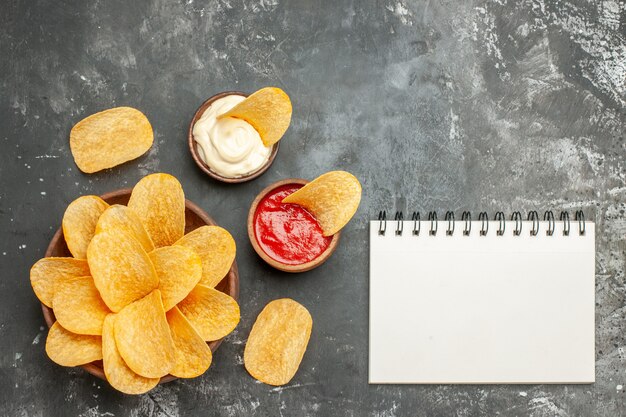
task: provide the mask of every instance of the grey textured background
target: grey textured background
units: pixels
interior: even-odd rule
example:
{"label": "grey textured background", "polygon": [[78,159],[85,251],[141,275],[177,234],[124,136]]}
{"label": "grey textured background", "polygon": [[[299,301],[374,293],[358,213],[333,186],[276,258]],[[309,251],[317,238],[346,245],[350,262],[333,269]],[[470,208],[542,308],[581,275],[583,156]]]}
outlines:
{"label": "grey textured background", "polygon": [[[0,348],[0,414],[10,416],[157,416],[200,415],[251,416],[626,416],[625,296],[626,206],[625,140],[626,114],[626,4],[621,0],[425,1],[394,0],[338,1],[274,0],[98,1],[4,0],[0,12]],[[597,383],[580,386],[367,386],[368,288],[367,221],[380,210],[507,210],[584,209],[597,223]],[[123,396],[79,369],[65,369],[46,359],[44,321],[28,280],[28,269],[44,252],[68,202],[82,194],[97,194],[134,184],[142,175],[160,170],[179,177],[187,194],[236,236],[241,277],[242,322],[215,355],[213,367],[201,378],[162,385],[146,396]],[[363,204],[345,231],[339,249],[325,266],[295,277],[272,270],[258,259],[247,240],[245,220],[250,202],[266,184],[289,176],[311,178],[334,168],[352,171],[364,184]],[[250,92],[265,85],[277,85],[289,92],[295,109],[292,123],[270,172],[249,184],[229,186],[210,181],[193,163],[185,145],[188,122],[199,103],[216,92],[237,89]],[[242,352],[252,321],[268,300],[286,296],[303,302],[315,317],[312,339],[299,371],[288,387],[273,388],[252,380],[242,366]],[[135,106],[147,114],[156,132],[151,152],[134,161],[94,175],[83,175],[74,164],[67,144],[70,126],[93,112],[119,105]]]}

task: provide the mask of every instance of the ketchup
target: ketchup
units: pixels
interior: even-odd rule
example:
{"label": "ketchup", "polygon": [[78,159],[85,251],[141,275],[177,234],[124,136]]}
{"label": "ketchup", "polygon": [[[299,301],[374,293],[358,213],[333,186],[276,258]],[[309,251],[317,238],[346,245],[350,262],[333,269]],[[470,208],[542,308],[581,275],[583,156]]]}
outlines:
{"label": "ketchup", "polygon": [[302,184],[288,184],[276,188],[266,195],[258,205],[254,217],[254,227],[255,237],[259,245],[268,256],[284,264],[291,265],[299,265],[313,260],[325,251],[330,244],[332,237],[324,237],[322,230],[318,222],[312,214],[299,205],[280,202],[286,197],[301,188]]}

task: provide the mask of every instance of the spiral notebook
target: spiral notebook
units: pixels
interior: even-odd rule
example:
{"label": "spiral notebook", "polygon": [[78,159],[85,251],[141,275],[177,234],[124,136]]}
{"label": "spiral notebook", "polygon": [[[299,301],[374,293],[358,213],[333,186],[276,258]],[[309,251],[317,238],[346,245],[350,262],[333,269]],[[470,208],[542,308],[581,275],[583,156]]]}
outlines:
{"label": "spiral notebook", "polygon": [[415,212],[408,221],[399,212],[390,220],[381,212],[378,220],[370,222],[370,298],[369,383],[438,383],[517,384],[536,383],[593,383],[595,379],[595,226],[578,211],[571,221],[566,211],[556,219],[552,212],[546,212],[541,220],[536,212],[531,212],[524,220],[519,212],[506,217],[500,212],[490,220],[485,212],[473,220],[467,211],[456,221],[451,211],[442,220],[433,212],[423,219]]}

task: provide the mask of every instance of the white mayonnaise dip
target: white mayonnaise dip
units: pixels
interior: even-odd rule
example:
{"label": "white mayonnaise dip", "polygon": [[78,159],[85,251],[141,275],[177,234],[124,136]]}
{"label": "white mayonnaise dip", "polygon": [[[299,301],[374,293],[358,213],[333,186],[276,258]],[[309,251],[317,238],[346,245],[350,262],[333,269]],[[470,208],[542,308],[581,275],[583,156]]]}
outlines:
{"label": "white mayonnaise dip", "polygon": [[250,124],[243,120],[229,117],[217,120],[217,116],[226,112],[246,98],[239,95],[229,95],[214,101],[204,112],[193,128],[193,136],[199,147],[200,158],[215,172],[225,177],[234,178],[249,174],[259,169],[268,161],[271,151],[271,147],[266,147],[261,140],[259,134]]}

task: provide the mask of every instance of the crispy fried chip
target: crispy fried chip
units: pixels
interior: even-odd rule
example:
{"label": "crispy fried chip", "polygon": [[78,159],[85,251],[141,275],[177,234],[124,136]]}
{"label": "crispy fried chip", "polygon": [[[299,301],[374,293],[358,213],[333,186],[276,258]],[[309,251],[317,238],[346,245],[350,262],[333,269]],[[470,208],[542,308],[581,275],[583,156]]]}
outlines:
{"label": "crispy fried chip", "polygon": [[202,262],[200,256],[196,254],[193,250],[183,246],[167,246],[155,250],[149,254],[159,278],[159,286],[165,310],[168,311],[186,297],[199,281],[202,275]]}
{"label": "crispy fried chip", "polygon": [[96,226],[98,219],[103,212],[109,207],[107,203],[97,196],[89,195],[77,198],[69,204],[63,216],[62,225],[63,233],[69,250],[76,259],[85,259],[88,246],[95,233]]}
{"label": "crispy fried chip", "polygon": [[346,171],[332,171],[320,176],[303,187],[285,198],[282,202],[297,204],[307,209],[316,217],[325,236],[332,236],[344,227],[355,213],[359,205],[361,197],[361,186],[356,177]]}
{"label": "crispy fried chip", "polygon": [[106,377],[111,386],[117,390],[127,394],[142,394],[154,388],[159,382],[160,378],[146,378],[135,373],[128,367],[118,352],[114,335],[114,325],[117,314],[110,314],[105,318],[102,333],[102,342],[103,366]]}
{"label": "crispy fried chip", "polygon": [[41,302],[48,307],[52,307],[55,281],[57,277],[72,276],[86,276],[91,274],[86,260],[66,257],[50,257],[48,258],[42,258],[33,265],[30,271],[30,279],[32,287],[36,295]]}
{"label": "crispy fried chip", "polygon": [[48,336],[46,342],[46,352],[52,361],[60,365],[71,367],[86,364],[102,358],[102,338],[99,336],[74,334],[66,330],[56,321],[49,330]]}
{"label": "crispy fried chip", "polygon": [[238,324],[240,317],[240,311],[239,306],[233,298],[226,294],[212,288],[202,285],[197,285],[185,299],[178,304],[178,307],[196,330],[203,340],[208,341],[212,341],[220,339],[229,334]]}
{"label": "crispy fried chip", "polygon": [[175,366],[170,370],[170,374],[182,378],[191,378],[196,377],[204,373],[209,367],[212,361],[212,353],[210,348],[176,306],[167,313],[167,319],[175,346]]}
{"label": "crispy fried chip", "polygon": [[267,87],[259,90],[249,96],[227,112],[218,116],[218,119],[229,117],[243,119],[255,128],[258,132],[264,145],[268,148],[280,140],[288,128],[290,123],[292,112],[292,106],[289,97],[284,91],[279,88],[273,87]]}
{"label": "crispy fried chip", "polygon": [[288,383],[293,377],[297,371],[306,349],[310,337],[312,326],[312,318],[307,309],[292,299],[279,299],[268,303],[259,315],[252,328],[244,350],[244,363],[247,370],[255,379],[270,385],[283,385]]}
{"label": "crispy fried chip", "polygon": [[80,170],[86,173],[92,173],[118,165],[136,158],[148,151],[153,142],[153,130],[146,116],[138,110],[130,107],[117,107],[93,114],[78,122],[72,129],[70,133],[70,148],[76,164]]}
{"label": "crispy fried chip", "polygon": [[142,245],[147,252],[154,250],[154,245],[143,224],[140,219],[132,210],[125,206],[121,205],[113,205],[106,209],[99,218],[96,226],[95,233],[97,233],[115,228],[120,229],[134,236]]}
{"label": "crispy fried chip", "polygon": [[95,285],[107,306],[114,312],[118,312],[128,304],[145,296],[158,286],[158,277],[149,257],[139,242],[134,237],[118,229],[114,229],[96,234],[88,248],[87,257],[91,273],[94,279]]}
{"label": "crispy fried chip", "polygon": [[77,334],[96,335],[102,335],[102,327],[104,319],[110,312],[96,288],[91,276],[77,277],[64,276],[56,278],[53,300],[53,307],[54,313],[59,324],[69,331]]}
{"label": "crispy fried chip", "polygon": [[236,255],[236,244],[229,232],[222,228],[217,226],[203,226],[188,233],[175,244],[181,245],[195,251],[202,258],[202,276],[200,284],[213,288],[225,277],[231,267]]}
{"label": "crispy fried chip", "polygon": [[170,174],[158,173],[146,176],[136,184],[132,192],[128,205],[139,217],[142,221],[155,246],[160,247],[172,245],[184,235],[185,225],[185,199],[182,187],[178,180]]}
{"label": "crispy fried chip", "polygon": [[142,376],[149,378],[159,378],[168,374],[174,365],[175,355],[174,345],[167,321],[159,290],[154,290],[145,297],[130,304],[119,312],[115,320],[114,333],[117,347],[121,356],[130,369]]}

